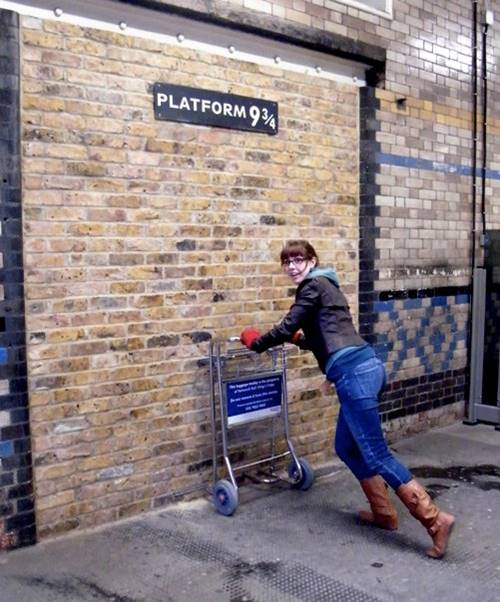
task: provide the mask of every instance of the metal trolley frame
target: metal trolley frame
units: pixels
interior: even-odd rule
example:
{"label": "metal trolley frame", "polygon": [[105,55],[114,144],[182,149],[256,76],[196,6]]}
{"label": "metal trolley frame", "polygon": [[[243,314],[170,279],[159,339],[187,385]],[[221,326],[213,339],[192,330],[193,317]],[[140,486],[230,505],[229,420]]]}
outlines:
{"label": "metal trolley frame", "polygon": [[[284,345],[268,351],[263,361],[258,362],[252,369],[252,360],[256,360],[257,354],[241,346],[239,337],[231,337],[227,339],[212,339],[210,346],[211,419],[213,440],[213,484],[212,495],[216,510],[226,516],[232,515],[238,506],[239,498],[236,473],[267,465],[270,469],[263,478],[243,473],[254,482],[263,483],[271,483],[281,480],[286,480],[292,487],[303,491],[310,488],[314,479],[313,471],[307,460],[297,457],[290,437],[288,419],[288,404],[286,370],[286,350]],[[235,427],[265,419],[271,420],[271,452],[269,456],[239,465],[234,465],[230,458],[229,431]],[[281,453],[276,453],[276,422],[280,417],[283,423],[283,431],[288,450]],[[288,479],[283,479],[275,472],[275,462],[288,456],[292,457],[288,466]],[[218,428],[219,421],[222,446],[222,456],[228,479],[219,479],[218,474],[219,453]],[[229,365],[236,368],[233,375],[229,375]],[[238,365],[244,366],[245,370],[240,372]]]}

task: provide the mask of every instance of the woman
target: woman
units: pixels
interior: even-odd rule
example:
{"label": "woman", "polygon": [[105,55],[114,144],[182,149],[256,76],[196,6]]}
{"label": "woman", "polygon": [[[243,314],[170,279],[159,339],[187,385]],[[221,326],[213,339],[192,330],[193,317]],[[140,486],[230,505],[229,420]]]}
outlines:
{"label": "woman", "polygon": [[438,508],[425,490],[402,463],[396,459],[388,449],[380,424],[378,409],[379,396],[385,384],[385,369],[372,348],[359,336],[354,327],[346,299],[340,289],[336,273],[332,268],[320,269],[318,256],[312,245],[304,240],[293,240],[286,243],[280,256],[283,269],[297,287],[295,301],[287,314],[279,324],[263,335],[255,328],[246,328],[241,334],[241,342],[250,349],[260,353],[271,347],[290,341],[302,348],[311,350],[328,381],[335,384],[340,406],[335,439],[335,451],[359,481],[371,507],[371,512],[360,512],[361,519],[385,529],[393,530],[398,526],[396,510],[389,497],[386,483],[391,486],[412,515],[421,522],[431,536],[433,545],[427,553],[430,557],[440,558],[444,555],[454,523],[454,517]]}

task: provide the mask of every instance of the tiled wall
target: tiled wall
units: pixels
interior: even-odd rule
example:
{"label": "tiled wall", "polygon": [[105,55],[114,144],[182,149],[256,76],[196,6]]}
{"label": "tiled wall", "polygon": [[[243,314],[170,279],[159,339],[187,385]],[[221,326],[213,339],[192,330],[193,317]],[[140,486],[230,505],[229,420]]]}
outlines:
{"label": "tiled wall", "polygon": [[393,381],[398,374],[403,376],[406,368],[415,368],[418,375],[443,372],[463,366],[466,355],[466,347],[469,295],[464,292],[431,289],[418,291],[419,297],[397,298],[397,294],[391,297],[390,293],[380,294],[381,301],[376,302],[374,308],[378,316],[378,320],[375,325],[377,340],[375,347],[380,358],[386,362],[389,380]]}
{"label": "tiled wall", "polygon": [[30,446],[25,346],[23,277],[22,264],[21,192],[19,144],[19,70],[18,19],[14,13],[0,10],[0,151],[0,368],[0,549],[8,549],[33,542],[35,538],[35,525]]}
{"label": "tiled wall", "polygon": [[375,346],[378,354],[386,363],[389,385],[380,407],[383,421],[419,413],[463,401],[465,396],[468,316],[470,295],[454,286],[455,290],[430,289],[416,291],[418,296],[409,295],[403,298],[400,292],[385,292],[380,295],[381,300],[373,304],[378,316],[375,328],[377,342]]}
{"label": "tiled wall", "polygon": [[[468,285],[447,286],[449,282],[462,282],[467,269],[460,268],[457,230],[467,231],[467,224],[456,216],[446,221],[430,203],[426,210],[418,197],[440,196],[431,189],[441,179],[432,172],[447,173],[450,199],[456,195],[454,189],[468,185],[470,170],[452,168],[440,163],[415,159],[408,156],[381,153],[385,138],[379,134],[386,126],[387,116],[382,109],[387,109],[387,99],[396,100],[396,96],[373,88],[366,88],[361,91],[360,112],[360,161],[361,165],[360,198],[360,261],[359,306],[360,333],[374,346],[379,357],[385,362],[388,376],[388,386],[383,396],[380,410],[383,422],[409,417],[465,401],[467,381],[467,347],[470,289]],[[419,180],[419,169],[433,174],[431,178]],[[466,262],[468,250],[463,244],[462,263]],[[441,265],[432,260],[442,255]],[[449,261],[452,247],[454,260]],[[412,203],[411,196],[418,200]]]}

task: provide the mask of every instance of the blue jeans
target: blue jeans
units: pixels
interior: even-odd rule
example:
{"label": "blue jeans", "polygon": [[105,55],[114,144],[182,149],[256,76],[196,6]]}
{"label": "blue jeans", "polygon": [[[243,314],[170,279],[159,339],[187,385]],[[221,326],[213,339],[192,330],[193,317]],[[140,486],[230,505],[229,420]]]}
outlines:
{"label": "blue jeans", "polygon": [[395,490],[412,479],[412,475],[406,467],[393,456],[387,446],[381,426],[378,410],[379,396],[385,384],[385,367],[378,358],[374,357],[357,365],[350,366],[348,370],[334,376],[333,366],[327,376],[335,385],[340,404],[335,440],[335,452],[360,481],[378,474]]}

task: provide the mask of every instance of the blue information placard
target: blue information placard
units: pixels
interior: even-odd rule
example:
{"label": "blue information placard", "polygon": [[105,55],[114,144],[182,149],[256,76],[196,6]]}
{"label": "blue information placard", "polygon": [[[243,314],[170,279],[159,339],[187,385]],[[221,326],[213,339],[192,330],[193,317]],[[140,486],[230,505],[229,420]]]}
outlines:
{"label": "blue information placard", "polygon": [[228,426],[239,424],[278,415],[281,411],[282,393],[282,374],[273,374],[250,378],[234,380],[226,383],[226,395]]}

